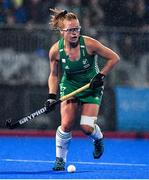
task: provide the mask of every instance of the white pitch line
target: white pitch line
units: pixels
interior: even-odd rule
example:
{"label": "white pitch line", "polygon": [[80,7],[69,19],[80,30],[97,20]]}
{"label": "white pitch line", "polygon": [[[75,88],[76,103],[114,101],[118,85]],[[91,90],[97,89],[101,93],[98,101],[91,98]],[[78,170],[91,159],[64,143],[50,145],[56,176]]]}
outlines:
{"label": "white pitch line", "polygon": [[[131,163],[118,163],[102,162],[89,162],[73,161],[74,162],[68,161],[68,163],[82,164],[91,165],[101,165],[116,166],[134,166],[143,167],[147,166],[145,167],[149,166],[149,164],[141,164],[135,163],[137,164]],[[55,161],[39,160],[31,160],[15,159],[0,159],[0,161],[11,162],[20,162],[35,163],[54,163]]]}
{"label": "white pitch line", "polygon": [[53,163],[56,161],[52,161],[40,160],[30,160],[16,159],[1,159],[0,161],[13,162],[22,162],[35,163]]}

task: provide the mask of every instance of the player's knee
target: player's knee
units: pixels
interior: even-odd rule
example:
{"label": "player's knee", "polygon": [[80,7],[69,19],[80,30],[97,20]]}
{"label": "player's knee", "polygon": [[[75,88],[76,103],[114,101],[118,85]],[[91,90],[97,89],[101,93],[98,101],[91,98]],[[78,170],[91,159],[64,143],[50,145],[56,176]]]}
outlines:
{"label": "player's knee", "polygon": [[81,129],[82,130],[84,134],[89,135],[91,135],[93,131],[93,128],[87,125],[80,125]]}
{"label": "player's knee", "polygon": [[81,118],[80,125],[83,132],[87,135],[89,135],[93,132],[95,124],[95,119],[96,121],[97,117],[93,117],[82,115]]}

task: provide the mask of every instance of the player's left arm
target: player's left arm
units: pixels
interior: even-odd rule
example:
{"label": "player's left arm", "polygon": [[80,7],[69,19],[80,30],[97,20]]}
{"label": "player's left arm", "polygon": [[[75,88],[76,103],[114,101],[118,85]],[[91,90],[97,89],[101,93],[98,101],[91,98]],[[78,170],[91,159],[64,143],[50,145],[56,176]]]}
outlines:
{"label": "player's left arm", "polygon": [[94,39],[89,37],[85,37],[85,42],[87,49],[88,53],[93,55],[94,54],[100,55],[100,56],[104,57],[107,61],[105,65],[101,70],[100,73],[105,74],[103,75],[107,75],[110,70],[119,62],[120,58],[118,54],[98,41]]}

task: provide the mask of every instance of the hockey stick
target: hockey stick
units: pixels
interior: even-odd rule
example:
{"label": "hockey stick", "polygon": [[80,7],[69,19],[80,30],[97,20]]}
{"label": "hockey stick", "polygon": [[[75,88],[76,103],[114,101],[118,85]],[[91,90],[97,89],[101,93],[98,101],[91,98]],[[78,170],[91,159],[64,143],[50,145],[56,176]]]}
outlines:
{"label": "hockey stick", "polygon": [[[41,109],[37,110],[31,114],[18,120],[12,122],[12,119],[10,119],[6,120],[6,127],[12,129],[19,127],[21,125],[22,125],[38,116],[46,112],[46,107],[42,107]],[[60,99],[53,103],[53,104],[57,105],[55,104],[59,104],[64,101],[67,100],[72,97],[81,92],[89,88],[90,84],[89,82],[88,84],[87,84],[80,88],[60,98]]]}

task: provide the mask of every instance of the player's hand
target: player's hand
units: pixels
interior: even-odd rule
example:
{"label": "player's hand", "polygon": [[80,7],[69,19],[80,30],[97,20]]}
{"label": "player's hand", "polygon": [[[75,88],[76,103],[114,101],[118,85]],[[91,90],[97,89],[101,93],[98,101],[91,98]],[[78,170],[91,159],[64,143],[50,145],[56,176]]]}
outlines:
{"label": "player's hand", "polygon": [[104,81],[105,75],[100,73],[98,73],[98,74],[94,76],[90,82],[90,88],[93,89],[100,87],[104,85]]}
{"label": "player's hand", "polygon": [[56,95],[54,94],[48,94],[48,97],[45,103],[46,110],[45,113],[49,113],[51,111],[55,109],[56,103],[55,105],[56,99]]}

